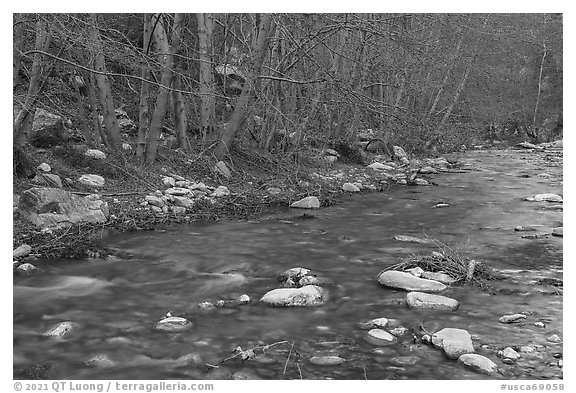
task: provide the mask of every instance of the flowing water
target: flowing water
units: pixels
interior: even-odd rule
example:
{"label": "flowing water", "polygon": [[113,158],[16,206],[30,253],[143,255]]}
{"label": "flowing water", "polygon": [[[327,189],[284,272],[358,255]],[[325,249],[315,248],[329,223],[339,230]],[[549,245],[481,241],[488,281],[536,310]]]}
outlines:
{"label": "flowing water", "polygon": [[[562,278],[562,238],[548,235],[534,239],[520,238],[524,233],[513,231],[516,225],[540,225],[538,233],[551,233],[553,227],[562,226],[562,211],[551,203],[523,202],[524,197],[540,193],[562,193],[562,166],[548,154],[505,150],[469,152],[458,158],[473,170],[462,173],[447,173],[434,176],[440,187],[407,187],[351,197],[342,204],[312,212],[316,219],[298,219],[303,211],[281,210],[252,221],[205,223],[128,234],[106,240],[106,246],[117,250],[117,257],[104,260],[81,260],[70,263],[55,261],[42,267],[43,273],[32,277],[14,277],[14,372],[36,364],[50,364],[49,379],[217,379],[221,378],[306,379],[371,379],[560,378],[562,369],[557,365],[563,345],[546,340],[554,333],[562,338],[562,297],[554,287],[536,283],[542,277]],[[435,251],[435,245],[404,243],[393,239],[397,234],[435,238],[467,256],[501,270],[511,277],[504,282],[511,290],[492,295],[475,286],[451,287],[445,295],[458,299],[462,305],[456,312],[424,312],[407,309],[404,301],[406,292],[380,287],[375,278],[382,269],[414,253]],[[469,370],[446,358],[440,350],[415,342],[411,334],[402,337],[397,344],[378,348],[365,341],[357,322],[379,317],[396,318],[407,328],[420,324],[433,331],[446,327],[462,328],[471,333],[478,353],[486,355],[501,367],[502,375],[487,377]],[[259,303],[260,296],[279,285],[275,277],[289,267],[309,267],[316,275],[332,280],[326,305],[306,308],[275,308]],[[170,311],[174,315],[186,314],[193,321],[193,328],[177,333],[155,331],[153,325]],[[507,346],[531,346],[536,350],[525,354],[513,365],[503,364],[495,352]],[[199,311],[198,302],[235,298],[248,293],[252,303]],[[231,356],[238,345],[245,350],[277,343],[251,360],[230,359],[217,368],[210,367]],[[63,321],[72,321],[76,327],[60,339],[44,337],[43,332]],[[322,355],[338,355],[347,362],[334,366],[313,365],[309,358]],[[526,323],[509,325],[498,323],[499,316],[526,311]],[[434,208],[437,202],[448,202],[448,207]],[[545,323],[544,327],[533,325],[537,320]]]}

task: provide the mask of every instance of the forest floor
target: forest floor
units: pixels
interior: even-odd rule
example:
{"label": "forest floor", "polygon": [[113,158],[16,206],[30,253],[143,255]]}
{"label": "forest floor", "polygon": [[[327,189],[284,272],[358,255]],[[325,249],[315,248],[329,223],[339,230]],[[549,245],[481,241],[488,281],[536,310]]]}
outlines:
{"label": "forest floor", "polygon": [[[83,155],[88,147],[80,144],[40,149],[30,148],[25,151],[33,169],[43,162],[51,166],[51,173],[56,174],[62,179],[64,190],[81,195],[86,195],[96,192],[74,180],[83,174],[96,174],[105,178],[105,185],[97,191],[102,200],[108,203],[109,219],[103,224],[77,224],[62,230],[40,230],[20,214],[17,205],[18,196],[27,189],[38,186],[32,179],[13,176],[14,205],[13,212],[13,248],[25,244],[31,246],[31,253],[24,261],[36,264],[55,258],[82,258],[88,256],[105,256],[108,252],[99,247],[99,240],[114,234],[140,230],[152,230],[157,227],[205,220],[248,219],[312,195],[318,197],[322,207],[333,205],[351,193],[341,190],[344,182],[361,182],[364,186],[360,192],[376,192],[398,186],[388,176],[363,165],[349,163],[346,157],[341,157],[337,162],[329,164],[322,155],[321,148],[300,153],[297,161],[287,155],[265,155],[252,150],[235,149],[226,163],[233,174],[229,179],[214,171],[215,160],[208,156],[185,154],[179,150],[162,148],[155,163],[145,167],[137,160],[133,151],[107,152],[108,157],[104,160],[94,159]],[[210,187],[227,186],[231,195],[196,204],[184,214],[165,213],[159,215],[143,205],[145,196],[167,188],[162,179],[169,175],[177,175],[193,182],[202,182]],[[397,173],[404,172],[410,175],[410,166],[399,166]],[[304,218],[310,217],[312,210],[298,210]]]}

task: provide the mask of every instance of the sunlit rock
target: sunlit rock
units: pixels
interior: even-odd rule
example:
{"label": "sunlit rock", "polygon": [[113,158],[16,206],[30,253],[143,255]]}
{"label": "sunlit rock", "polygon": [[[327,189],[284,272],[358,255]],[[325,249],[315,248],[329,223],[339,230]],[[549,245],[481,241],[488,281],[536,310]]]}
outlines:
{"label": "sunlit rock", "polygon": [[342,185],[342,189],[343,191],[352,192],[360,192],[360,188],[355,185],[356,184],[349,183],[345,183]]}
{"label": "sunlit rock", "polygon": [[452,311],[456,310],[459,306],[459,302],[457,300],[447,297],[439,295],[430,294],[419,292],[409,292],[406,297],[406,301],[409,307],[413,309],[426,310]]}
{"label": "sunlit rock", "polygon": [[320,203],[318,198],[314,196],[309,196],[295,202],[290,205],[291,208],[298,208],[311,209],[318,208],[320,207]]}
{"label": "sunlit rock", "polygon": [[376,328],[377,329],[372,329],[367,332],[364,336],[365,341],[373,345],[380,346],[384,346],[393,344],[397,342],[397,338],[391,334],[384,330]]}
{"label": "sunlit rock", "polygon": [[494,374],[497,370],[497,365],[491,360],[481,355],[475,354],[463,354],[458,358],[458,362],[475,371],[488,375]]}
{"label": "sunlit rock", "polygon": [[435,347],[443,349],[447,356],[452,359],[457,359],[464,354],[470,354],[474,352],[474,346],[470,335],[466,330],[453,328],[444,328],[438,332],[434,333],[431,338],[432,343]]}
{"label": "sunlit rock", "polygon": [[423,239],[407,235],[396,235],[395,234],[394,239],[398,241],[405,242],[413,243],[428,244],[432,242],[426,239]]}
{"label": "sunlit rock", "polygon": [[447,286],[437,281],[420,278],[416,277],[409,273],[391,270],[381,273],[378,277],[378,282],[383,285],[388,287],[401,289],[409,291],[438,292],[445,290]]}
{"label": "sunlit rock", "polygon": [[31,246],[27,245],[28,244],[23,244],[13,250],[13,258],[21,258],[25,257],[30,254],[31,250],[32,250]]}
{"label": "sunlit rock", "polygon": [[323,304],[327,299],[327,291],[321,287],[312,285],[308,285],[301,288],[280,288],[272,290],[266,293],[261,299],[262,302],[273,306],[289,307],[298,306],[314,306]]}
{"label": "sunlit rock", "polygon": [[512,348],[510,347],[506,347],[505,349],[498,351],[497,355],[502,358],[513,359],[511,360],[516,360],[522,356]]}

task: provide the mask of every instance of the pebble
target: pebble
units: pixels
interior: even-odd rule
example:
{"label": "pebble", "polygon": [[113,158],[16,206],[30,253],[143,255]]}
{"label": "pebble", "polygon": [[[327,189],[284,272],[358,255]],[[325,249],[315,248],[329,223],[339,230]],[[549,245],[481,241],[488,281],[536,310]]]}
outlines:
{"label": "pebble", "polygon": [[364,338],[367,342],[373,345],[380,346],[384,346],[392,344],[396,342],[397,338],[384,330],[380,329],[373,329],[368,331]]}
{"label": "pebble", "polygon": [[553,334],[547,338],[547,341],[551,342],[556,343],[561,341],[561,339],[557,334]]}
{"label": "pebble", "polygon": [[497,355],[500,357],[514,360],[518,359],[521,355],[513,349],[510,347],[506,347],[505,349],[498,351]]}

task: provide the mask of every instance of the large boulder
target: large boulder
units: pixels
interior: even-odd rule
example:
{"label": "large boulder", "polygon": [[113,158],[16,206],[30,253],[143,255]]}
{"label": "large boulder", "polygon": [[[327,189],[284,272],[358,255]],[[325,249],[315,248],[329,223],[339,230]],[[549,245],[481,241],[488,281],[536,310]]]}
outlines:
{"label": "large boulder", "polygon": [[447,286],[437,281],[420,278],[416,277],[409,273],[391,270],[381,273],[378,277],[378,282],[385,286],[393,288],[402,289],[408,291],[435,292],[439,292],[445,290]]}
{"label": "large boulder", "polygon": [[35,112],[30,136],[29,140],[32,145],[38,147],[48,147],[61,144],[63,142],[69,140],[69,134],[65,127],[62,117],[51,113],[39,107]]}
{"label": "large boulder", "polygon": [[406,297],[406,301],[409,307],[413,309],[426,310],[430,310],[451,311],[455,310],[459,307],[459,303],[457,300],[447,297],[438,295],[430,294],[419,292],[409,292]]}
{"label": "large boulder", "polygon": [[85,197],[81,197],[61,189],[53,188],[32,188],[22,193],[19,204],[19,211],[26,218],[39,227],[43,228],[64,227],[83,222],[96,223],[105,222],[108,215],[108,207],[107,203],[99,199],[98,195],[89,195]]}
{"label": "large boulder", "polygon": [[454,328],[445,328],[433,334],[431,339],[432,343],[435,347],[443,349],[447,356],[452,359],[458,359],[461,355],[474,353],[474,346],[470,335],[466,330]]}
{"label": "large boulder", "polygon": [[311,306],[323,304],[327,299],[327,291],[321,287],[313,285],[307,285],[300,288],[280,288],[272,290],[266,293],[261,299],[262,302],[273,306],[291,307],[296,306]]}

